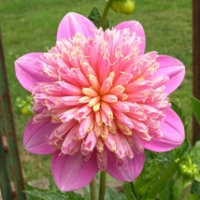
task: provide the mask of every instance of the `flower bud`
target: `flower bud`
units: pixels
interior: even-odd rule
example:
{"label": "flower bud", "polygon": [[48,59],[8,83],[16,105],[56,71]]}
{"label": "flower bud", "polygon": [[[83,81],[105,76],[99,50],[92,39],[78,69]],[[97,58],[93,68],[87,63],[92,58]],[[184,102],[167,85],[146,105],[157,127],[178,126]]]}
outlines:
{"label": "flower bud", "polygon": [[191,159],[188,157],[187,161],[184,161],[186,162],[180,164],[179,172],[181,176],[182,175],[183,184],[184,188],[191,184],[195,178],[196,181],[200,181],[200,176],[199,172],[198,167],[197,165],[192,163]]}
{"label": "flower bud", "polygon": [[16,102],[17,107],[21,108],[20,109],[20,112],[24,115],[31,115],[33,114],[32,105],[32,98],[31,96],[27,96],[26,99],[22,99],[19,97],[17,97]]}
{"label": "flower bud", "polygon": [[128,14],[127,15],[133,12],[135,8],[135,0],[113,0],[111,6],[111,7],[115,12],[119,12],[124,14]]}

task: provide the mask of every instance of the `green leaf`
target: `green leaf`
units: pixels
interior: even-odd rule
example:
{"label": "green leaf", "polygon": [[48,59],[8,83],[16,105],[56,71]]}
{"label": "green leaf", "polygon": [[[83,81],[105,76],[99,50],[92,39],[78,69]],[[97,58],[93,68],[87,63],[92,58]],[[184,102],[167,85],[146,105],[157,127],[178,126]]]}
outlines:
{"label": "green leaf", "polygon": [[41,200],[73,200],[71,199],[76,200],[84,200],[81,196],[73,192],[69,192],[63,193],[59,191],[45,191],[44,189],[44,191],[37,189],[35,189],[31,191],[25,191],[25,193],[29,194],[31,196]]}
{"label": "green leaf", "polygon": [[39,199],[26,193],[26,199],[29,200],[37,200]]}
{"label": "green leaf", "polygon": [[159,196],[161,200],[174,200],[174,196],[173,192],[174,193],[173,189],[174,185],[174,182],[171,180],[169,180],[166,184],[162,191],[157,195]]}
{"label": "green leaf", "polygon": [[[94,7],[88,17],[88,19],[92,21],[97,28],[99,28],[101,18],[101,14],[98,9],[97,7]],[[105,31],[108,27],[109,29],[109,23],[107,19],[106,20],[103,28]]]}
{"label": "green leaf", "polygon": [[194,177],[196,181],[200,182],[200,174],[198,169],[195,169],[194,172]]}
{"label": "green leaf", "polygon": [[197,121],[199,124],[200,126],[200,101],[194,97],[192,97],[192,109]]}
{"label": "green leaf", "polygon": [[193,163],[197,165],[199,170],[200,170],[200,152],[199,154],[200,150],[200,141],[197,141],[194,146],[193,149],[192,147],[189,153],[190,159],[191,157],[192,163]]}
{"label": "green leaf", "polygon": [[[126,198],[124,194],[112,189],[110,187],[106,187],[106,189],[105,200],[126,200]],[[90,197],[90,191],[89,186],[85,186],[87,187],[83,188],[84,194],[84,199],[87,200],[91,200]],[[99,186],[97,183],[97,188],[99,188]]]}
{"label": "green leaf", "polygon": [[199,182],[195,180],[192,185],[191,190],[192,193],[196,194],[200,194],[200,182]]}
{"label": "green leaf", "polygon": [[190,194],[187,196],[187,200],[199,200],[200,198],[200,196],[197,194]]}
{"label": "green leaf", "polygon": [[125,195],[127,199],[128,200],[137,200],[131,188],[131,184],[133,183],[124,183],[123,187]]}
{"label": "green leaf", "polygon": [[184,176],[182,177],[183,183],[183,187],[185,188],[190,185],[191,185],[194,179],[194,177]]}
{"label": "green leaf", "polygon": [[174,199],[175,200],[179,199],[181,194],[183,190],[183,185],[182,180],[180,177],[179,179],[175,181],[173,189],[173,193]]}
{"label": "green leaf", "polygon": [[105,200],[126,200],[126,198],[124,194],[122,193],[117,192],[117,191],[110,188],[111,187],[106,187],[106,191]]}
{"label": "green leaf", "polygon": [[90,191],[89,186],[87,186],[83,188],[84,195],[84,199],[86,200],[90,200]]}
{"label": "green leaf", "polygon": [[154,153],[149,151],[145,151],[146,155],[146,158],[145,165],[142,172],[138,178],[136,180],[133,186],[133,188],[135,196],[141,198],[141,199],[147,195],[158,181],[159,181],[161,177],[166,171],[169,167],[174,161],[174,154],[173,152],[161,153]]}
{"label": "green leaf", "polygon": [[190,144],[187,138],[186,138],[182,144],[180,146],[173,150],[174,154],[175,154],[175,158],[182,158],[187,152],[190,147]]}

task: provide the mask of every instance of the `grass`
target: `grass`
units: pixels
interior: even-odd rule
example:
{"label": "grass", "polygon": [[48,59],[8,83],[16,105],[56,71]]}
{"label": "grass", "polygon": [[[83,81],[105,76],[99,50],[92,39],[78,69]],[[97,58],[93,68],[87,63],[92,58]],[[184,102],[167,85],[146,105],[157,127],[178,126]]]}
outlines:
{"label": "grass", "polygon": [[[30,117],[21,115],[18,110],[15,104],[16,97],[25,97],[27,94],[16,79],[13,64],[18,57],[29,52],[43,52],[55,45],[55,38],[58,25],[63,16],[68,12],[73,11],[88,16],[92,7],[97,6],[102,13],[105,2],[102,0],[95,1],[91,0],[61,0],[57,1],[53,0],[36,0],[32,1],[24,0],[0,0],[0,22],[3,36],[4,48],[7,69],[16,127],[18,142],[22,164],[24,177],[26,182],[33,179],[39,179],[50,176],[50,156],[38,156],[27,153],[23,148],[22,142],[23,134],[23,130],[27,122]],[[109,11],[109,19],[112,26],[122,21],[134,19],[140,21],[143,25],[146,32],[147,42],[147,47],[146,51],[156,50],[161,54],[165,54],[173,56],[179,59],[185,64],[187,72],[186,77],[179,89],[170,96],[171,100],[180,106],[182,106],[183,112],[186,116],[186,120],[189,126],[189,132],[191,132],[191,114],[190,97],[192,93],[192,74],[191,70],[192,66],[192,42],[191,1],[187,0],[170,0],[166,1],[156,0],[152,1],[146,0],[136,0],[136,9],[134,13],[128,16]]]}

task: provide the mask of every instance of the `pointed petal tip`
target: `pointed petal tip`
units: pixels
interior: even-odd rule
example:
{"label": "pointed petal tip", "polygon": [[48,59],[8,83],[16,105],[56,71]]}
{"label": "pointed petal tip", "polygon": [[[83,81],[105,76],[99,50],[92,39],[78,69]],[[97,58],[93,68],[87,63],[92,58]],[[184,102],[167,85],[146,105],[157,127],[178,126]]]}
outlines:
{"label": "pointed petal tip", "polygon": [[141,37],[140,53],[140,54],[144,54],[146,46],[146,38],[144,29],[141,23],[137,21],[133,20],[129,21],[122,22],[115,26],[114,28],[121,30],[125,28],[129,28],[130,32],[134,32],[138,35],[137,36]]}
{"label": "pointed petal tip", "polygon": [[165,92],[168,94],[172,93],[173,91],[177,89],[182,82],[185,76],[185,67],[183,63],[179,60],[173,57],[165,55],[159,55],[157,59],[157,61],[160,65],[158,72],[154,75],[154,77],[162,75],[166,75],[169,77],[169,81],[165,84],[166,87]]}
{"label": "pointed petal tip", "polygon": [[[57,40],[60,40],[64,38],[67,39],[71,39],[76,35],[74,34],[79,33],[87,37],[93,35],[93,30],[97,29],[96,28],[92,22],[87,18],[77,13],[73,12],[70,12],[66,14],[61,21],[58,27],[57,36]],[[83,25],[84,23],[84,27]]]}
{"label": "pointed petal tip", "polygon": [[20,83],[26,90],[30,92],[30,88],[31,84],[42,80],[46,79],[45,77],[36,71],[33,67],[33,62],[36,60],[40,60],[40,57],[42,53],[38,52],[39,53],[29,53],[22,56],[18,58],[15,62],[15,73],[17,78]]}

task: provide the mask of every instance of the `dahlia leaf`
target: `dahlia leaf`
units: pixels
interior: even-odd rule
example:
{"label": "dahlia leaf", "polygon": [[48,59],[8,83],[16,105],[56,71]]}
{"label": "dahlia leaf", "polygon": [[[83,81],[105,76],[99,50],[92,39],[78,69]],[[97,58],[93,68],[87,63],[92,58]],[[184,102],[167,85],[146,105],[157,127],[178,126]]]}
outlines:
{"label": "dahlia leaf", "polygon": [[177,180],[174,185],[173,191],[174,199],[177,200],[175,199],[180,199],[180,196],[183,190],[182,178],[181,180],[181,178]]}
{"label": "dahlia leaf", "polygon": [[191,147],[190,146],[188,139],[186,138],[182,144],[183,145],[181,145],[178,147],[173,151],[175,155],[175,158],[180,158],[184,156],[182,155],[184,155],[189,151],[187,150]]}
{"label": "dahlia leaf", "polygon": [[194,181],[191,188],[191,193],[196,194],[200,194],[200,182],[196,181]]}
{"label": "dahlia leaf", "polygon": [[147,151],[146,152],[146,158],[145,165],[141,174],[140,175],[136,180],[133,186],[137,196],[141,197],[145,196],[147,192],[151,189],[152,185],[154,185],[156,181],[159,177],[159,175],[163,169],[164,167],[157,162],[157,155],[158,154]]}
{"label": "dahlia leaf", "polygon": [[198,194],[191,194],[189,193],[188,197],[187,195],[187,200],[199,200],[199,196],[200,197]]}
{"label": "dahlia leaf", "polygon": [[[117,191],[110,188],[111,187],[106,187],[106,189],[105,200],[126,200],[126,198],[124,194],[122,193],[117,192]],[[88,186],[87,186],[83,188],[84,195],[84,199],[86,200],[90,200],[90,190]],[[98,185],[97,185],[98,187],[100,186]],[[134,200],[133,198],[132,200]]]}
{"label": "dahlia leaf", "polygon": [[106,187],[106,191],[105,200],[126,200],[126,198],[124,194],[122,193],[117,192],[117,191],[110,188],[111,187]]}
{"label": "dahlia leaf", "polygon": [[131,185],[133,183],[124,183],[123,187],[125,195],[127,199],[128,200],[137,200],[137,199],[134,194],[132,190]]}
{"label": "dahlia leaf", "polygon": [[192,163],[197,165],[199,170],[200,170],[200,153],[199,155],[200,149],[200,141],[197,141],[192,149],[190,150],[189,155],[192,161]]}
{"label": "dahlia leaf", "polygon": [[183,188],[185,188],[190,185],[191,185],[194,179],[194,177],[184,176],[182,177],[183,183]]}
{"label": "dahlia leaf", "polygon": [[170,181],[168,181],[163,189],[159,194],[160,199],[163,200],[174,200],[173,189],[174,183],[171,179]]}
{"label": "dahlia leaf", "polygon": [[81,196],[73,192],[65,193],[63,193],[59,191],[45,191],[44,189],[44,191],[37,189],[32,190],[34,191],[25,191],[25,193],[33,197],[34,198],[38,199],[38,198],[42,200],[73,200],[71,199],[76,200],[84,200]]}
{"label": "dahlia leaf", "polygon": [[[150,191],[154,188],[162,176],[163,176],[174,161],[174,156],[172,152],[168,152],[161,154],[157,153],[153,153],[148,151],[146,153],[146,161],[144,169],[139,177],[140,178],[137,178],[134,185],[135,191],[137,191],[137,195],[140,197],[145,197],[148,193]],[[165,185],[161,190],[160,192],[167,186]],[[169,179],[171,178],[170,176]]]}
{"label": "dahlia leaf", "polygon": [[197,121],[198,121],[199,125],[200,123],[200,101],[194,97],[192,97],[192,109]]}
{"label": "dahlia leaf", "polygon": [[[101,16],[100,12],[97,7],[94,7],[90,13],[88,17],[89,20],[93,22],[96,27],[98,28],[100,23],[101,17]],[[106,19],[103,29],[106,30],[108,27],[109,29],[109,21]]]}

